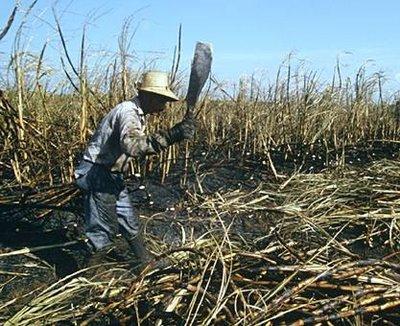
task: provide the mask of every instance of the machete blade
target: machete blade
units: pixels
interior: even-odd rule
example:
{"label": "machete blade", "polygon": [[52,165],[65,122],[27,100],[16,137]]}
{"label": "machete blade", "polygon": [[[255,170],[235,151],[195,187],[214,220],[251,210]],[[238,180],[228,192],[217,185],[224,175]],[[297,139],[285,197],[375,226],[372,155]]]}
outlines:
{"label": "machete blade", "polygon": [[197,42],[193,59],[191,67],[191,71],[188,90],[186,98],[188,110],[193,109],[198,99],[202,89],[210,73],[212,60],[212,50],[211,45],[207,43]]}

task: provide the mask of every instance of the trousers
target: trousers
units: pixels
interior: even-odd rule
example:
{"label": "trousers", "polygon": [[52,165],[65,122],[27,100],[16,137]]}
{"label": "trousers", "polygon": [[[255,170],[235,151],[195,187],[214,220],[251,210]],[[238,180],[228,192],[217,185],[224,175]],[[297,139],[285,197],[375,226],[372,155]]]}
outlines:
{"label": "trousers", "polygon": [[106,166],[92,163],[87,161],[82,161],[75,171],[76,184],[84,191],[84,206],[85,234],[94,250],[97,251],[112,244],[117,234],[121,233],[128,240],[137,236],[140,228],[139,221],[134,207],[131,202],[127,188],[124,183],[123,176],[121,173],[112,173]]}

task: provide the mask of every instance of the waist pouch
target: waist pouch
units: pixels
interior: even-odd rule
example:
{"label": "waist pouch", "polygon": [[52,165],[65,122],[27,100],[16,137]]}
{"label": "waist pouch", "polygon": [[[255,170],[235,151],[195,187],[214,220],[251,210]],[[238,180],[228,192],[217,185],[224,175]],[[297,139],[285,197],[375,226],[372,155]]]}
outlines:
{"label": "waist pouch", "polygon": [[120,173],[111,172],[109,168],[105,166],[100,164],[96,164],[88,161],[82,161],[79,165],[75,172],[76,183],[78,187],[86,191],[91,192],[97,192],[108,193],[118,195],[124,188],[123,175]]}

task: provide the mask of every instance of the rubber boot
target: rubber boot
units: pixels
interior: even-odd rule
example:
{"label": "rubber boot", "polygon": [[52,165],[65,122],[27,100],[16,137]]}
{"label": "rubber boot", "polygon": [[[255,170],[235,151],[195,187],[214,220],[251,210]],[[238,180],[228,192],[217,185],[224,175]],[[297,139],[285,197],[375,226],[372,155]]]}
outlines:
{"label": "rubber boot", "polygon": [[139,235],[135,237],[128,240],[131,249],[135,256],[137,265],[138,264],[146,264],[150,262],[154,257],[145,247],[143,239],[141,235]]}
{"label": "rubber boot", "polygon": [[108,257],[108,252],[110,248],[106,247],[108,248],[101,249],[95,252],[91,255],[87,261],[86,266],[87,267],[89,267],[103,264],[109,262]]}
{"label": "rubber boot", "polygon": [[[149,252],[146,248],[144,244],[143,237],[140,235],[136,236],[138,237],[132,238],[127,242],[130,244],[131,249],[135,256],[136,260],[132,266],[134,270],[140,272],[148,266],[152,269],[164,269],[170,265],[166,258],[162,259],[155,260],[156,256]],[[151,265],[148,264],[151,263]]]}

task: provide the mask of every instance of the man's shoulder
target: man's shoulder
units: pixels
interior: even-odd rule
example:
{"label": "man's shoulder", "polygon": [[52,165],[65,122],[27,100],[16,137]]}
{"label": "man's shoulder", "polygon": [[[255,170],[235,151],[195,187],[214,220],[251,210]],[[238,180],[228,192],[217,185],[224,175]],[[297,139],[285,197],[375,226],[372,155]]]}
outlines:
{"label": "man's shoulder", "polygon": [[125,101],[118,104],[113,110],[113,114],[116,120],[120,123],[132,123],[135,125],[139,125],[143,126],[145,122],[144,118],[144,114],[138,103],[136,101],[128,100],[130,101]]}
{"label": "man's shoulder", "polygon": [[133,101],[127,100],[126,101],[120,102],[115,108],[115,109],[124,110],[137,110],[138,106]]}
{"label": "man's shoulder", "polygon": [[142,110],[138,104],[137,101],[133,100],[127,100],[118,104],[114,109],[115,110],[121,112],[122,114],[127,113],[135,113],[138,115],[143,115],[143,111]]}

